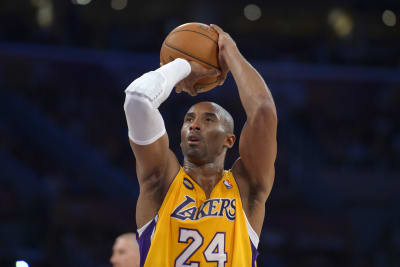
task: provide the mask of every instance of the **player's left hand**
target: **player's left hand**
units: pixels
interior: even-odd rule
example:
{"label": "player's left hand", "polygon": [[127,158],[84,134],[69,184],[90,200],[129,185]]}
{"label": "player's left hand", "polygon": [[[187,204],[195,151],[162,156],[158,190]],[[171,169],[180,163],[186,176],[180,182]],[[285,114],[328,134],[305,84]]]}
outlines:
{"label": "player's left hand", "polygon": [[188,94],[192,96],[196,96],[198,93],[194,86],[200,79],[211,76],[214,77],[218,76],[221,74],[218,70],[214,69],[208,69],[204,67],[198,63],[194,61],[188,61],[191,66],[191,73],[184,79],[183,80],[176,84],[176,92],[179,93],[183,91],[188,93]]}

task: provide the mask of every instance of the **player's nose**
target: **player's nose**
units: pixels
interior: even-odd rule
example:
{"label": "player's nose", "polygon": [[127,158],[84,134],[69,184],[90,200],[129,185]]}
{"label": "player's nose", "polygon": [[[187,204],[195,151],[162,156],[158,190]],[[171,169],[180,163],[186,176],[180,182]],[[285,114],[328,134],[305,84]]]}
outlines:
{"label": "player's nose", "polygon": [[195,131],[199,131],[201,130],[201,126],[199,120],[195,119],[190,125],[189,128],[190,131],[197,130]]}

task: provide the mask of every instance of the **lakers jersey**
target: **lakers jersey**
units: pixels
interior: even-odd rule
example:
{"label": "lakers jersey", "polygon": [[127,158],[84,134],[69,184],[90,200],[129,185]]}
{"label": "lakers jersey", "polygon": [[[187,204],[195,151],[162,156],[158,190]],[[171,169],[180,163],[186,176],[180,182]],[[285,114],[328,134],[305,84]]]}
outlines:
{"label": "lakers jersey", "polygon": [[215,186],[208,199],[200,186],[184,172],[182,167],[171,185],[155,218],[138,230],[138,240],[140,252],[140,267],[248,267],[256,266],[257,248],[259,240],[257,235],[249,224],[243,209],[238,187],[231,172],[225,170],[223,177]]}

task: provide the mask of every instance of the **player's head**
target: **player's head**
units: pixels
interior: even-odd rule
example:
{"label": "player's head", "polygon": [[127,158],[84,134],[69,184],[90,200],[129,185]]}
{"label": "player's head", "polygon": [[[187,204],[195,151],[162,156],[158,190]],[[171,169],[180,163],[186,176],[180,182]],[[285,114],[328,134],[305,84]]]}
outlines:
{"label": "player's head", "polygon": [[140,257],[139,248],[136,239],[136,233],[127,233],[118,237],[115,242],[113,248],[113,252],[110,261],[113,267],[139,267],[140,263]]}
{"label": "player's head", "polygon": [[217,157],[222,157],[224,160],[227,149],[232,147],[235,141],[234,130],[234,124],[232,116],[223,108],[217,104],[212,102],[201,102],[192,106],[185,115],[183,125],[181,129],[181,147],[185,158],[189,159],[190,162],[201,164],[214,162]]}

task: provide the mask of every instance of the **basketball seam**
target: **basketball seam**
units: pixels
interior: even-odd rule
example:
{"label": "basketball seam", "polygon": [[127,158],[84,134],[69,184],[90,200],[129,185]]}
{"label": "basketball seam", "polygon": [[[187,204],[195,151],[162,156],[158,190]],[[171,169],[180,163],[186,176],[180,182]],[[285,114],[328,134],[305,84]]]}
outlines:
{"label": "basketball seam", "polygon": [[171,35],[174,34],[178,32],[182,32],[187,31],[196,33],[200,34],[209,39],[218,45],[218,42],[209,36],[203,33],[197,31],[184,29],[182,30],[178,30],[171,33]]}
{"label": "basketball seam", "polygon": [[171,46],[166,42],[165,45],[166,46],[169,48],[173,49],[185,55],[193,58],[201,62],[210,66],[219,70],[220,70],[220,68],[209,63],[201,59],[191,55],[181,50]]}

